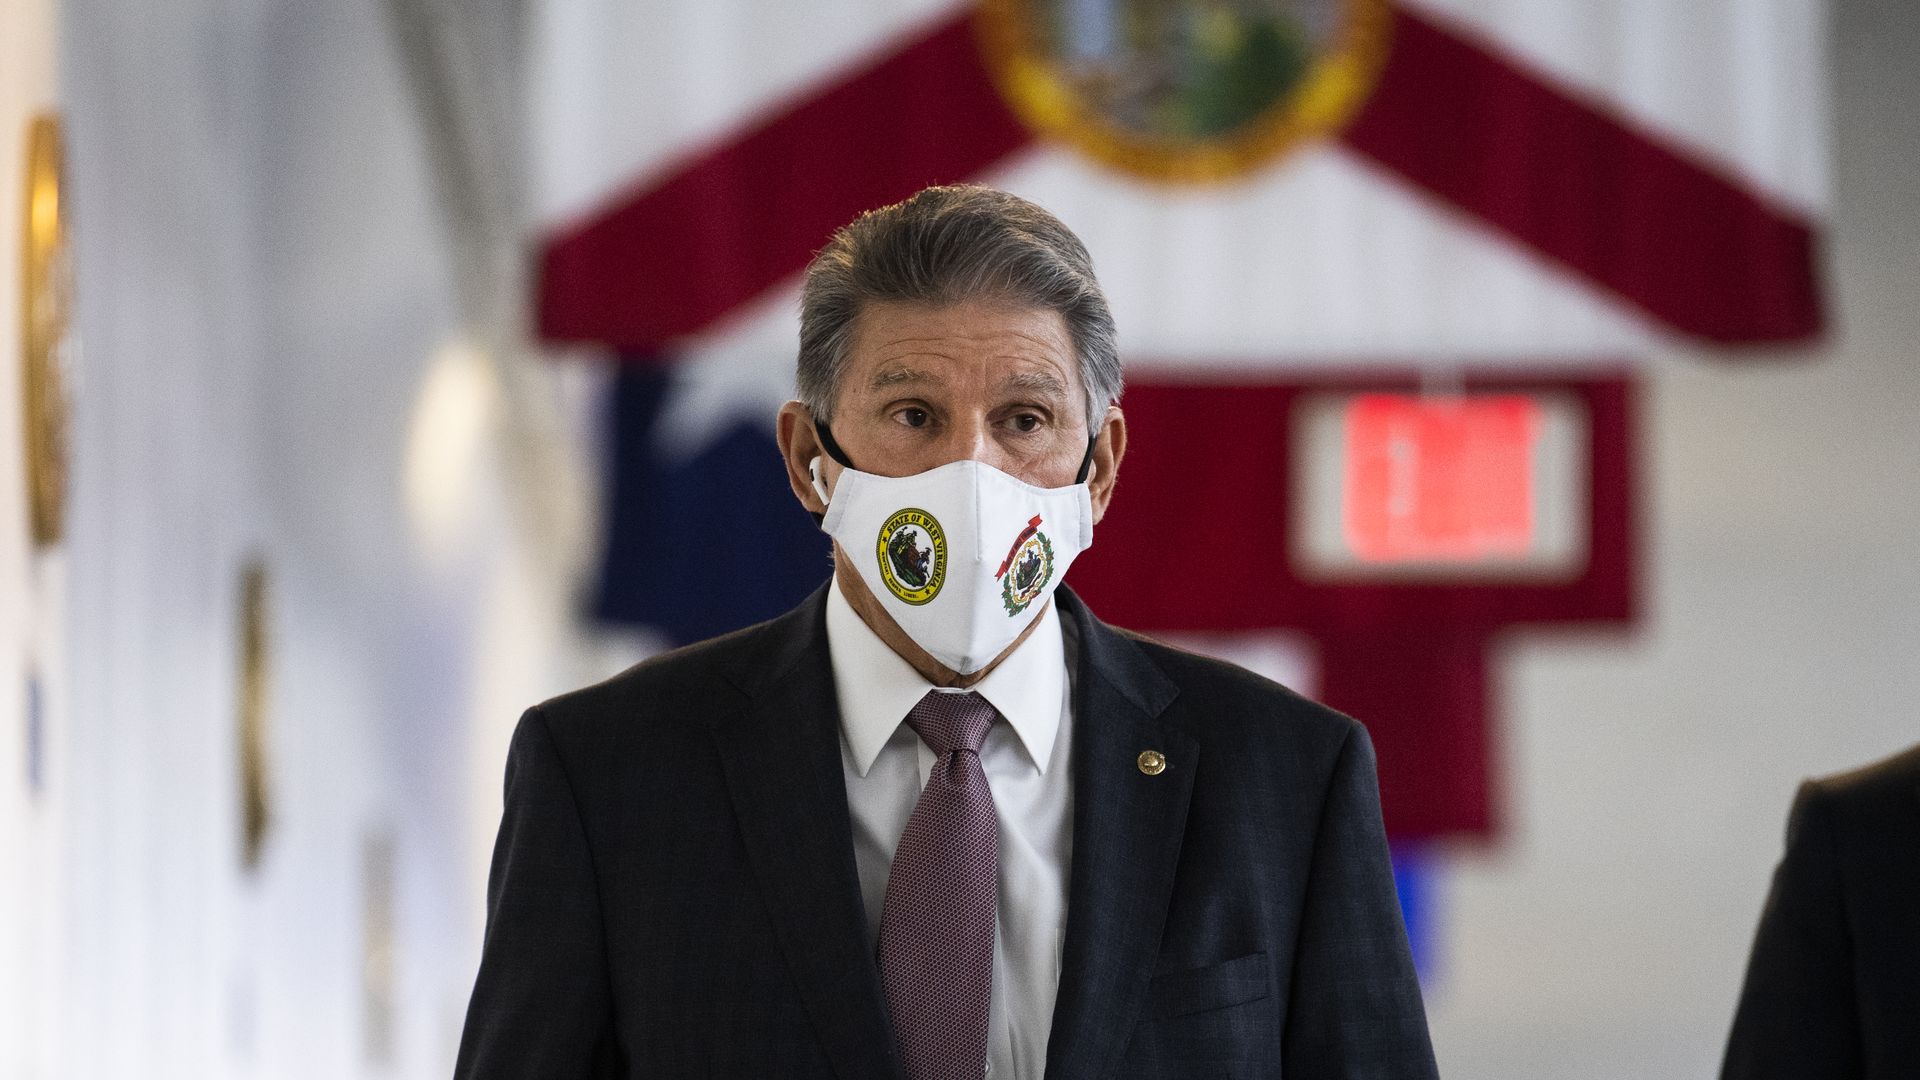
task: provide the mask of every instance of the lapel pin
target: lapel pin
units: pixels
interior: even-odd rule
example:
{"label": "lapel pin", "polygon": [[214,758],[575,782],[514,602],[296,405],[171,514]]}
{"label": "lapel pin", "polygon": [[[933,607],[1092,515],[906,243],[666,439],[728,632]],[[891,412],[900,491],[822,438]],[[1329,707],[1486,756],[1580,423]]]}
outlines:
{"label": "lapel pin", "polygon": [[1137,765],[1141,773],[1150,776],[1158,775],[1166,770],[1167,761],[1163,754],[1155,750],[1145,750],[1138,755]]}

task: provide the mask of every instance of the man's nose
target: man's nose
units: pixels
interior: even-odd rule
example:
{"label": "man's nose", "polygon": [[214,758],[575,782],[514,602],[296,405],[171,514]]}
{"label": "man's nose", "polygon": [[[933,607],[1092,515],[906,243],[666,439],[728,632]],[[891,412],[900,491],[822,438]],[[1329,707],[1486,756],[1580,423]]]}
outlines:
{"label": "man's nose", "polygon": [[980,415],[955,419],[949,427],[942,457],[948,462],[972,459],[997,468],[1005,468],[1005,451],[996,438],[993,424],[987,416]]}

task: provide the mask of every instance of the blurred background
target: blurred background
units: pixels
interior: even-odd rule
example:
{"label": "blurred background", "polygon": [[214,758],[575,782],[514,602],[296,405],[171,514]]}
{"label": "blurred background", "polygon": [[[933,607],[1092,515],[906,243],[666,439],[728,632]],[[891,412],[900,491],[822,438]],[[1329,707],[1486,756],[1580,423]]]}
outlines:
{"label": "blurred background", "polygon": [[446,1077],[477,961],[507,735],[523,707],[649,654],[780,612],[825,578],[824,543],[780,483],[770,417],[790,391],[798,270],[837,224],[928,183],[978,179],[1037,199],[1086,238],[1120,321],[1134,443],[1114,512],[1071,581],[1106,619],[1238,659],[1365,720],[1380,748],[1382,793],[1443,1074],[1497,1080],[1700,1077],[1714,1074],[1795,784],[1920,740],[1920,303],[1920,13],[1882,0],[1299,0],[1284,2],[831,0],[805,5],[702,0],[6,1],[0,16],[0,836],[0,1077]]}

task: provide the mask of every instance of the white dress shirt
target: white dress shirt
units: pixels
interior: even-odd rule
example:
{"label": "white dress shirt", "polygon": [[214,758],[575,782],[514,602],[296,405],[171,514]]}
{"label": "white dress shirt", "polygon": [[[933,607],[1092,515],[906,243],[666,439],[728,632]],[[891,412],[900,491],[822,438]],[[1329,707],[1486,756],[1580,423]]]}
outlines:
{"label": "white dress shirt", "polygon": [[[1041,1080],[1058,984],[1065,927],[1072,816],[1070,657],[1061,621],[1051,601],[1031,635],[985,678],[973,686],[1005,719],[989,728],[980,755],[999,820],[998,916],[993,959],[987,1074],[995,1080]],[[827,600],[827,634],[841,720],[843,761],[856,859],[872,948],[876,944],[892,856],[936,759],[934,754],[904,722],[911,709],[934,687],[871,630],[845,600],[836,582]]]}

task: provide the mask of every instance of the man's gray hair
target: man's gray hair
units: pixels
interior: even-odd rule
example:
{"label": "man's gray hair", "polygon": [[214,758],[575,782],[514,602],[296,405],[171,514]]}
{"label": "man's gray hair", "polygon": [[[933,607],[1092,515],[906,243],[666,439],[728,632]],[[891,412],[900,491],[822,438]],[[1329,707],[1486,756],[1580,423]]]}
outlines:
{"label": "man's gray hair", "polygon": [[1106,405],[1119,399],[1123,385],[1113,320],[1084,245],[1062,222],[1037,204],[979,184],[930,187],[902,202],[865,213],[838,231],[809,264],[803,286],[798,371],[798,395],[815,417],[830,423],[857,316],[869,301],[905,301],[940,306],[979,301],[1058,311],[1064,318],[1076,352],[1080,378],[1087,395],[1089,432],[1097,432]]}

